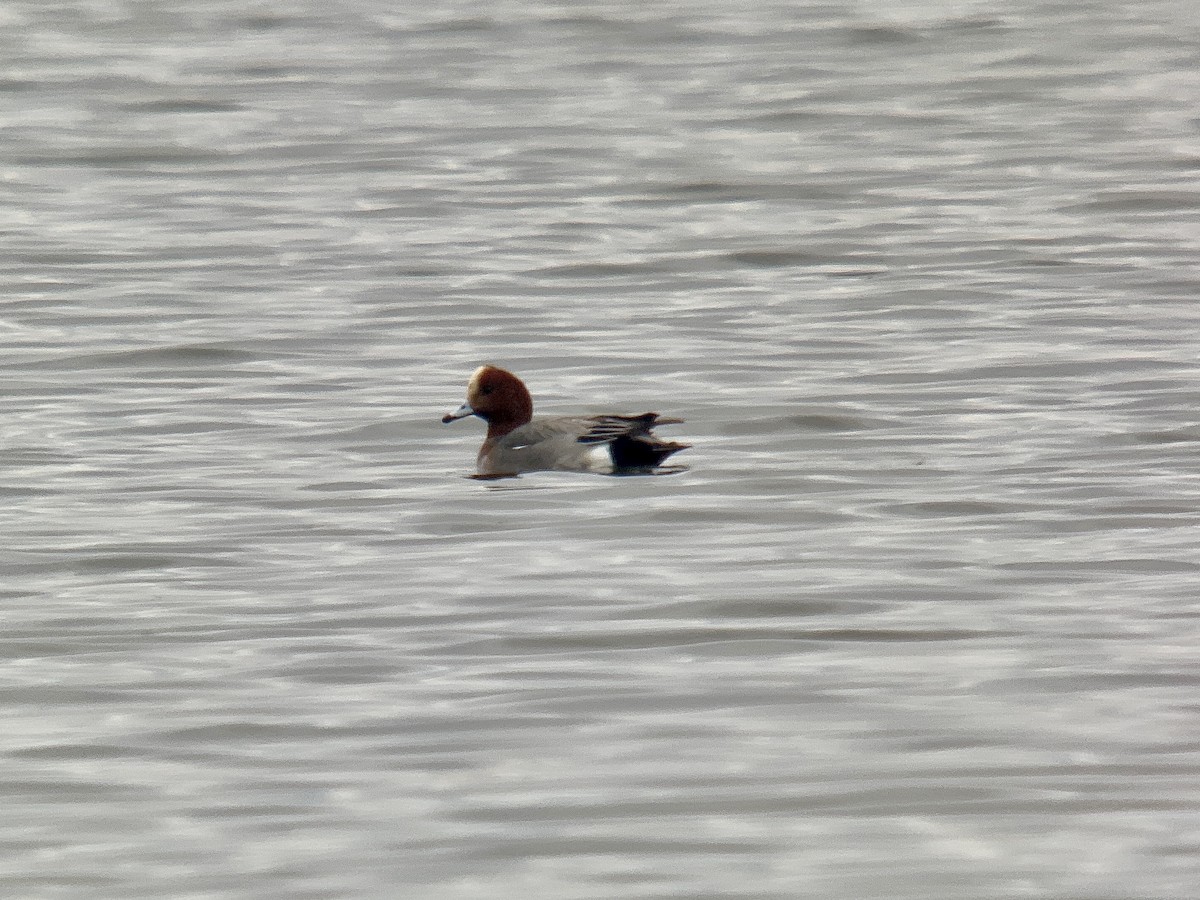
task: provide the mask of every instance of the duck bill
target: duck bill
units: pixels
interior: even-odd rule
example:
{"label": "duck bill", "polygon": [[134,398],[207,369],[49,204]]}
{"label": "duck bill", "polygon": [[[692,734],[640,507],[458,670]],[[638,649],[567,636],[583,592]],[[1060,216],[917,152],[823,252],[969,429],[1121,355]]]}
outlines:
{"label": "duck bill", "polygon": [[475,410],[468,404],[465,403],[454,412],[447,414],[442,418],[442,423],[447,424],[453,421],[475,415]]}

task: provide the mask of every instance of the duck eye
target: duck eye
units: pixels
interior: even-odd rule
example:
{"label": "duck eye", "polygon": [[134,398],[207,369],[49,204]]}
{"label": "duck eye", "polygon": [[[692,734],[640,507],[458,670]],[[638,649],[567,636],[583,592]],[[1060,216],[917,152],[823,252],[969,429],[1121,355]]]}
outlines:
{"label": "duck eye", "polygon": [[488,395],[492,393],[494,389],[492,385],[488,385],[481,388],[481,393],[484,395]]}

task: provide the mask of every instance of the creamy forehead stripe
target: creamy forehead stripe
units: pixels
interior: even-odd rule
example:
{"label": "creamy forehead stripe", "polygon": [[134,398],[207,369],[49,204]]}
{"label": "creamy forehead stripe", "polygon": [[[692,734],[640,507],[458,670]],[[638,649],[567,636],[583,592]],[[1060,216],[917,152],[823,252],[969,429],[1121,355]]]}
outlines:
{"label": "creamy forehead stripe", "polygon": [[468,393],[473,392],[478,388],[479,382],[482,377],[483,373],[487,370],[488,366],[484,365],[477,368],[470,378],[468,385]]}

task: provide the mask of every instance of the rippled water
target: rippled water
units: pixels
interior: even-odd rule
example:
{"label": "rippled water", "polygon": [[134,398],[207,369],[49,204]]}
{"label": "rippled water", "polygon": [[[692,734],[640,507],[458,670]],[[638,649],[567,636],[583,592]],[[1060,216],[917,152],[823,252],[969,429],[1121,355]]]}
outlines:
{"label": "rippled water", "polygon": [[[544,3],[103,2],[0,6],[0,225],[7,264],[0,316],[3,390],[0,884],[10,897],[380,898],[1194,898],[1200,878],[1198,579],[1200,251],[1200,7],[1187,3]],[[440,425],[484,359],[522,373],[543,412],[652,410],[682,418],[688,472],[665,479],[547,474],[489,483],[469,480],[482,429],[475,420]]]}

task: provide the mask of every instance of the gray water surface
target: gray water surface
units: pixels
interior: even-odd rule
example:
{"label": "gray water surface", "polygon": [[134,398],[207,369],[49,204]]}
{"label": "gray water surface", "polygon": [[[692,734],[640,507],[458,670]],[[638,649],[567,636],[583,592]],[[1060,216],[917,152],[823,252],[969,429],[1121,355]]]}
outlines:
{"label": "gray water surface", "polygon": [[[0,301],[0,599],[0,894],[24,898],[609,898],[1194,900],[1200,880],[1200,531],[1200,134],[1200,5],[1182,2],[849,3],[473,2],[28,2],[0,6],[0,228],[7,272]],[[484,360],[521,373],[542,413],[654,411],[684,418],[685,474],[627,479],[548,473],[491,483],[470,480],[482,423],[439,424]]]}

